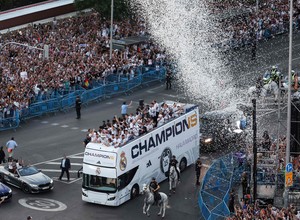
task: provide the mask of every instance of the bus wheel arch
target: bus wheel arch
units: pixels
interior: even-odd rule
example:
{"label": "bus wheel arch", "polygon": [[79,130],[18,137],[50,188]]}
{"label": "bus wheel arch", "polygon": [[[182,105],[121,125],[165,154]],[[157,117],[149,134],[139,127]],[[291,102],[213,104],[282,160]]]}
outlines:
{"label": "bus wheel arch", "polygon": [[131,190],[131,195],[130,199],[134,199],[134,198],[138,197],[139,193],[139,185],[138,184],[134,184]]}
{"label": "bus wheel arch", "polygon": [[187,165],[187,160],[184,156],[180,161],[179,166],[180,172],[182,172],[186,169]]}

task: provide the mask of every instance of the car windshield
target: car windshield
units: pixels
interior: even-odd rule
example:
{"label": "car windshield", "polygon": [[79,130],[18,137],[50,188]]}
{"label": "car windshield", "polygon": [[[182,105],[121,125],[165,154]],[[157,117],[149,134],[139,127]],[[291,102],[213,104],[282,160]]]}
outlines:
{"label": "car windshield", "polygon": [[18,169],[19,175],[22,176],[27,176],[35,174],[39,172],[35,167],[25,167]]}
{"label": "car windshield", "polygon": [[94,175],[84,174],[83,177],[83,187],[92,190],[103,192],[116,192],[117,188],[116,179],[114,178],[103,177]]}

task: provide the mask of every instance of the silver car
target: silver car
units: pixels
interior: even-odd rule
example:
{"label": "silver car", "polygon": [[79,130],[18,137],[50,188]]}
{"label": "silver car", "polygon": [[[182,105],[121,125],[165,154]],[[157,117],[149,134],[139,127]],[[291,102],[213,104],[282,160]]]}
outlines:
{"label": "silver car", "polygon": [[12,185],[21,189],[26,193],[38,193],[40,192],[52,190],[54,186],[53,180],[49,177],[38,170],[33,166],[25,166],[14,170],[10,170],[7,164],[3,166],[0,166],[0,181],[4,183],[6,183]]}

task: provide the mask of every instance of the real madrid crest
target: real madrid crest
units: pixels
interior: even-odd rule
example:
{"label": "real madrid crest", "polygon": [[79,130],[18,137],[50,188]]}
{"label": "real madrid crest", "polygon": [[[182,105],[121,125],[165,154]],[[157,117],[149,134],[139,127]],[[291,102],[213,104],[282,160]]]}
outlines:
{"label": "real madrid crest", "polygon": [[126,169],[127,164],[127,160],[124,150],[120,155],[120,162],[119,167],[120,165],[120,170],[123,171]]}
{"label": "real madrid crest", "polygon": [[97,167],[96,172],[95,170],[96,175],[100,175],[101,172],[100,167]]}

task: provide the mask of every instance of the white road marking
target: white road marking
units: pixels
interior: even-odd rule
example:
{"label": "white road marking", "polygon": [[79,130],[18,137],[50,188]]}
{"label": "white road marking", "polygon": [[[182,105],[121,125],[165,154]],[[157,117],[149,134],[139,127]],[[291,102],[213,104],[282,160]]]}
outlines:
{"label": "white road marking", "polygon": [[73,127],[70,129],[75,130],[80,129],[77,127]]}
{"label": "white road marking", "polygon": [[[62,163],[60,162],[48,162],[45,164],[54,165],[59,165]],[[71,165],[74,166],[81,166],[84,164],[80,163],[72,163],[71,161]]]}
{"label": "white road marking", "polygon": [[106,102],[105,104],[106,104],[110,105],[114,103],[112,102]]}
{"label": "white road marking", "polygon": [[[60,174],[61,170],[59,169],[41,169],[43,173],[44,172],[59,172]],[[78,171],[76,170],[69,170],[69,173],[78,173]]]}
{"label": "white road marking", "polygon": [[65,204],[56,200],[55,200],[44,198],[28,197],[30,198],[27,198],[19,199],[18,203],[27,208],[28,208],[41,211],[52,211],[50,212],[58,211],[62,211],[66,209],[67,207]]}
{"label": "white road marking", "polygon": [[43,121],[40,123],[45,124],[50,123],[47,121]]}
{"label": "white road marking", "polygon": [[125,101],[125,99],[123,98],[117,98],[117,100],[121,101]]}
{"label": "white road marking", "polygon": [[72,156],[69,158],[72,158],[77,159],[75,158],[79,159],[83,159],[83,156]]}
{"label": "white road marking", "polygon": [[59,125],[59,123],[52,123],[51,125],[55,126]]}
{"label": "white road marking", "polygon": [[83,129],[80,131],[85,132],[89,131],[87,130],[89,129]]}
{"label": "white road marking", "polygon": [[53,178],[54,181],[60,182],[65,184],[69,184],[73,183],[82,179],[82,177],[78,178],[70,178],[70,181],[64,180],[64,178],[61,179],[63,180],[59,180],[58,177]]}
{"label": "white road marking", "polygon": [[[63,182],[67,181],[67,178],[62,177],[62,180],[59,180],[59,177],[53,177],[52,179],[59,182]],[[70,176],[70,181],[69,182],[76,180],[78,178],[71,178]]]}
{"label": "white road marking", "polygon": [[[60,158],[57,158],[41,162],[39,162],[32,165],[35,166],[48,163],[49,162],[50,162],[63,159],[63,157],[58,157]],[[83,152],[79,152],[81,153],[71,154],[73,155],[69,155],[66,157],[72,158],[70,157],[77,156],[83,154]]]}
{"label": "white road marking", "polygon": [[65,128],[69,127],[69,125],[63,125],[60,127]]}

